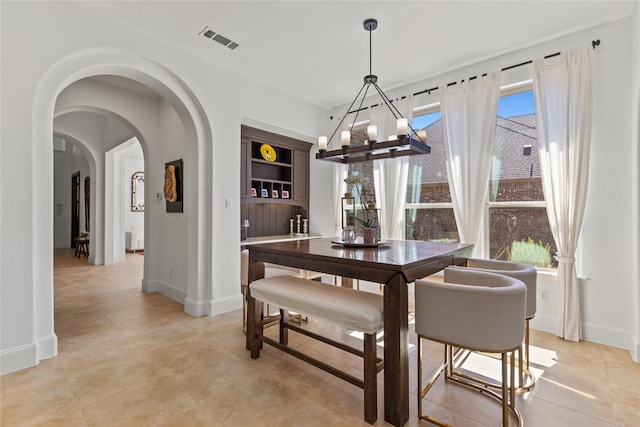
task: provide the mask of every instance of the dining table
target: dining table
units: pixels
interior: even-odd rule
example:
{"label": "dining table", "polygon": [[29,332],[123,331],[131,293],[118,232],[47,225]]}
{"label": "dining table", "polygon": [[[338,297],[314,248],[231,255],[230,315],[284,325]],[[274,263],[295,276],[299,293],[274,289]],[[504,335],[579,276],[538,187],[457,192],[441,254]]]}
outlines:
{"label": "dining table", "polygon": [[[249,293],[251,281],[264,277],[264,262],[319,272],[351,279],[356,279],[383,284],[384,348],[384,420],[394,426],[403,426],[409,418],[409,301],[408,284],[437,272],[450,265],[462,265],[471,255],[473,245],[454,242],[403,240],[380,241],[373,244],[343,244],[339,238],[323,238],[310,240],[288,241],[249,246],[249,260],[248,273]],[[261,311],[253,298],[248,298],[246,347],[256,359],[260,353],[251,347],[259,344],[255,339],[256,333],[255,326]]]}

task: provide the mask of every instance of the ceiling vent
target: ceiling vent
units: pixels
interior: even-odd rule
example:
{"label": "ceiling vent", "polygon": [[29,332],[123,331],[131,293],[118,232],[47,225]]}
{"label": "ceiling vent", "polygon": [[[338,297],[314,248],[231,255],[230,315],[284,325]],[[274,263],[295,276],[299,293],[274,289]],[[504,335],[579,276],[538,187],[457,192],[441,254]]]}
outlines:
{"label": "ceiling vent", "polygon": [[231,40],[227,37],[220,34],[213,30],[209,27],[205,27],[200,34],[207,38],[217,42],[230,49],[234,50],[239,47],[239,44]]}

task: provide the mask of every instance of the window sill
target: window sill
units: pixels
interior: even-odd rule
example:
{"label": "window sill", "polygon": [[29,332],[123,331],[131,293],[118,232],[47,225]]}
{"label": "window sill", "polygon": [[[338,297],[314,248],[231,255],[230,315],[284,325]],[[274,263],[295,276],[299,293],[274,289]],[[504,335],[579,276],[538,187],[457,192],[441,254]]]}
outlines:
{"label": "window sill", "polygon": [[[557,270],[555,269],[537,268],[538,277],[549,283],[558,283],[557,276]],[[582,287],[585,285],[589,278],[578,274],[578,287]]]}

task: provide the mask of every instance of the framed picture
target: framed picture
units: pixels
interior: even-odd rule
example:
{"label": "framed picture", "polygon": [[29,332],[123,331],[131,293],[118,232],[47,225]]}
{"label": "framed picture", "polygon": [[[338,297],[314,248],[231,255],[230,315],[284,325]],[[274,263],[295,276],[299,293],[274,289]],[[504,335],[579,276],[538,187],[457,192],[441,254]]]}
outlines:
{"label": "framed picture", "polygon": [[289,199],[289,191],[285,190],[282,190],[282,198],[285,199]]}
{"label": "framed picture", "polygon": [[279,195],[277,190],[272,190],[272,198],[279,198]]}
{"label": "framed picture", "polygon": [[255,188],[251,188],[251,196],[253,197],[257,197],[257,192]]}
{"label": "framed picture", "polygon": [[166,212],[175,212],[179,213],[183,212],[183,190],[182,186],[183,170],[183,165],[182,158],[165,164],[164,181],[164,196],[166,204]]}
{"label": "framed picture", "polygon": [[268,190],[263,188],[261,194],[262,194],[262,198],[267,198],[269,197]]}

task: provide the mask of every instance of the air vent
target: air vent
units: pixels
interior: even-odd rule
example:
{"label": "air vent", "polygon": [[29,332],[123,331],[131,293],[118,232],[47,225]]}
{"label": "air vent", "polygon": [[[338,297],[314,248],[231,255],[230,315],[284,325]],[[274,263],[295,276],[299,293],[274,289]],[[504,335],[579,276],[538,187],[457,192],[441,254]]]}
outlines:
{"label": "air vent", "polygon": [[205,27],[200,34],[207,38],[217,42],[226,47],[232,50],[234,50],[239,47],[239,44],[231,40],[227,37],[215,31],[208,27]]}
{"label": "air vent", "polygon": [[528,144],[527,144],[523,146],[523,155],[526,156],[530,156],[532,152],[532,145]]}

